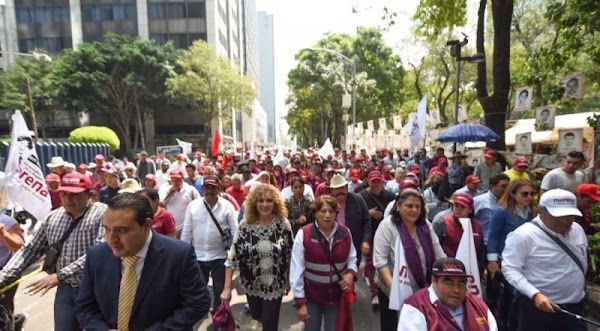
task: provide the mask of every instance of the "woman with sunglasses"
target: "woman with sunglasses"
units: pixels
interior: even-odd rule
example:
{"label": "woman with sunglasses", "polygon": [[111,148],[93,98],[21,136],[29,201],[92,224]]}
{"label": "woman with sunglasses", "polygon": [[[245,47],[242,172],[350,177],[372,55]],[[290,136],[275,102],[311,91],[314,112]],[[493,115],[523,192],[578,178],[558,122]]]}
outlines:
{"label": "woman with sunglasses", "polygon": [[[534,185],[531,181],[523,179],[518,179],[511,181],[508,188],[498,202],[499,207],[492,212],[489,231],[487,247],[488,273],[493,278],[497,277],[500,272],[501,256],[508,234],[523,224],[532,220],[537,214],[534,198]],[[505,288],[504,292],[503,304],[499,307],[501,316],[498,316],[499,323],[508,321],[508,309],[512,302],[512,287],[502,278],[502,282]],[[512,323],[508,326],[513,329]]]}

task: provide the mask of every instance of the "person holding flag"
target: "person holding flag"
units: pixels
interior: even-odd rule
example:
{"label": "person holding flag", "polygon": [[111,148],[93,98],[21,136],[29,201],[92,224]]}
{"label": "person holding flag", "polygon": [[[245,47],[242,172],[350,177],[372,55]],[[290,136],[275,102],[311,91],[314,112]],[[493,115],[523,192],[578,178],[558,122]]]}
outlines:
{"label": "person holding flag", "polygon": [[392,215],[385,218],[380,224],[374,236],[374,248],[373,259],[374,265],[378,272],[378,278],[381,330],[395,330],[398,325],[398,313],[405,299],[417,290],[428,287],[431,279],[431,271],[435,260],[446,256],[431,225],[426,219],[425,201],[421,194],[415,189],[404,189],[396,198],[395,209]]}

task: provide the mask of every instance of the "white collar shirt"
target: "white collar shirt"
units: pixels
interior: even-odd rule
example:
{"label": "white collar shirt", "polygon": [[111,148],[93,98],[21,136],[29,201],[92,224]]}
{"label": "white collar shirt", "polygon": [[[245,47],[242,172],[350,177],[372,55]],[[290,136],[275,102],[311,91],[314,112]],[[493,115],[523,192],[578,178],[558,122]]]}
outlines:
{"label": "white collar shirt", "polygon": [[[134,255],[138,257],[135,263],[135,269],[136,279],[138,283],[140,279],[143,268],[147,254],[153,235],[152,231],[150,231],[143,246],[139,251]],[[121,258],[121,275],[123,275],[126,269],[126,265],[125,258]]]}
{"label": "white collar shirt", "polygon": [[[583,273],[570,256],[545,233],[534,224],[526,223],[508,235],[505,248],[502,254],[503,258],[502,271],[508,282],[527,297],[532,298],[536,293],[540,292],[558,304],[578,303],[584,298],[585,294],[584,288],[585,280]],[[584,231],[578,223],[573,223],[570,229],[564,236],[547,228],[537,216],[532,222],[536,222],[544,229],[566,244],[587,270],[587,239]]]}

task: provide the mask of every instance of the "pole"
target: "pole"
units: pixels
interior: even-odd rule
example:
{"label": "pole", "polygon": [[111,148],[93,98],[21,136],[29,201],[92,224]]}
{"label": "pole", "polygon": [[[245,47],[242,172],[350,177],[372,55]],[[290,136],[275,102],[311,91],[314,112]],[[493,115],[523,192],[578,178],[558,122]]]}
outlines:
{"label": "pole", "polygon": [[353,80],[352,106],[353,117],[352,134],[352,150],[356,150],[356,138],[355,134],[356,122],[356,95],[357,79],[356,75],[357,67],[357,61],[358,59],[356,55],[355,55],[352,62]]}
{"label": "pole", "polygon": [[36,117],[33,102],[31,90],[29,77],[26,77],[27,87],[29,99],[30,107],[30,111],[32,120],[32,124],[34,132],[35,137],[34,138],[34,142],[37,143],[38,139],[38,131]]}
{"label": "pole", "polygon": [[[455,45],[456,49],[456,66],[455,64],[456,70],[456,74],[454,92],[455,93],[454,100],[454,125],[458,125],[458,119],[459,97],[459,92],[461,61],[461,47],[460,43]],[[453,145],[453,153],[456,153],[457,145],[456,141]]]}

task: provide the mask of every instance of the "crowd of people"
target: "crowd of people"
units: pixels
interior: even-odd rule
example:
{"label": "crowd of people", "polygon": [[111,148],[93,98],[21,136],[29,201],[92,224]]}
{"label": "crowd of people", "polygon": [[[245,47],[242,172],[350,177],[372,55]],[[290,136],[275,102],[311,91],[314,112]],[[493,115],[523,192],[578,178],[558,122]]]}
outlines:
{"label": "crowd of people", "polygon": [[[26,268],[44,256],[44,268],[49,275],[26,286],[30,293],[45,292],[57,286],[54,312],[55,330],[97,330],[190,329],[209,313],[229,304],[237,277],[253,320],[265,331],[278,330],[282,298],[291,291],[299,320],[305,323],[305,330],[336,330],[344,308],[342,299],[354,291],[355,281],[367,282],[371,307],[380,314],[380,330],[584,330],[586,323],[558,310],[585,315],[585,275],[587,268],[587,235],[600,230],[591,220],[590,210],[600,199],[600,186],[588,181],[581,170],[586,160],[582,152],[569,152],[561,166],[542,176],[530,171],[527,158],[517,157],[507,169],[498,162],[499,152],[488,148],[483,162],[471,168],[459,151],[448,156],[442,147],[429,154],[423,149],[411,154],[406,150],[380,150],[375,154],[335,149],[335,153],[324,158],[311,149],[276,157],[276,150],[237,158],[227,153],[209,157],[197,151],[191,160],[184,153],[173,157],[140,152],[133,161],[96,155],[92,162],[75,167],[58,156],[52,158],[46,178],[53,208],[26,243],[10,217],[0,218],[0,256],[5,263],[0,273],[0,289],[20,277]],[[479,296],[469,290],[472,280],[463,261],[456,259],[465,219],[471,224],[478,268],[486,291]],[[412,295],[402,304],[394,293],[399,251],[404,251]],[[10,309],[14,293],[0,304]]]}

